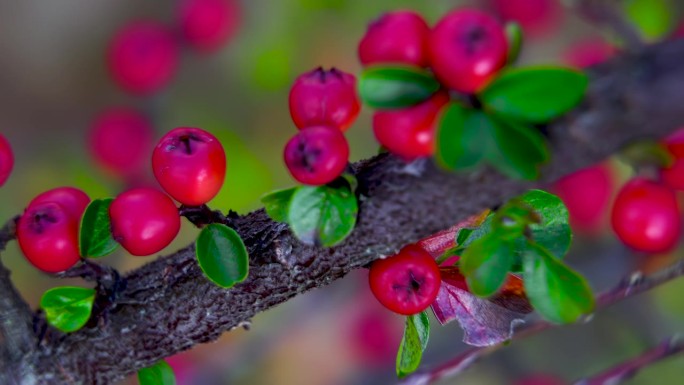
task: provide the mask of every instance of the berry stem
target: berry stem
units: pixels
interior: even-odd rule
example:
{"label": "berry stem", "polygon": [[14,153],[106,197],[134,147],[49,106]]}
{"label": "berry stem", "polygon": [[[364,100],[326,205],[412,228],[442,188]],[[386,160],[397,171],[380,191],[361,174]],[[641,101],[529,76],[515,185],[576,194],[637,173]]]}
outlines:
{"label": "berry stem", "polygon": [[179,215],[184,217],[197,227],[201,228],[209,224],[218,223],[229,225],[229,218],[218,210],[211,210],[206,204],[199,206],[191,206],[181,205],[179,209]]}

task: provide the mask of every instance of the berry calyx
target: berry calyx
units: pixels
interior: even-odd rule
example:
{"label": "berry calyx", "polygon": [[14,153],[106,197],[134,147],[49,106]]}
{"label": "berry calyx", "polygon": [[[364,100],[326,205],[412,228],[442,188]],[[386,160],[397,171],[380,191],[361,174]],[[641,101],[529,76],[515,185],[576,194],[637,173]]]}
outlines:
{"label": "berry calyx", "polygon": [[235,32],[238,26],[240,10],[237,1],[231,0],[184,0],[179,9],[179,23],[184,38],[191,46],[199,51],[208,53],[213,52],[221,48]]}
{"label": "berry calyx", "polygon": [[89,147],[91,154],[98,164],[104,168],[120,175],[129,175],[138,171],[145,162],[152,147],[154,132],[152,125],[146,117],[135,109],[123,107],[109,109],[98,115],[91,126],[89,138]]}
{"label": "berry calyx", "polygon": [[125,192],[117,196],[113,201],[109,209],[113,237],[118,242],[131,254],[137,256],[144,256],[156,253],[168,246],[178,233],[180,229],[180,217],[176,207],[171,199],[160,191],[149,188],[137,188]]}
{"label": "berry calyx", "polygon": [[206,203],[215,197],[223,185],[226,171],[226,157],[223,147],[217,138],[208,132],[198,128],[181,127],[172,130],[163,136],[153,151],[152,162],[153,172],[160,185],[169,195],[182,204],[189,206],[198,206]]}
{"label": "berry calyx", "polygon": [[557,181],[554,186],[554,191],[561,199],[568,209],[571,226],[576,230],[591,232],[598,230],[604,222],[614,186],[611,169],[605,164],[585,168],[566,176]]}
{"label": "berry calyx", "polygon": [[73,187],[66,186],[52,189],[44,192],[36,196],[28,205],[29,208],[40,204],[52,202],[57,203],[67,212],[69,216],[79,223],[84,212],[90,201],[89,196],[81,190]]}
{"label": "berry calyx", "polygon": [[289,93],[289,109],[294,123],[299,129],[319,125],[329,125],[344,131],[353,123],[360,111],[360,102],[356,90],[356,78],[350,74],[334,68],[327,70],[320,67],[297,77]]}
{"label": "berry calyx", "polygon": [[466,9],[453,11],[443,17],[431,31],[428,41],[428,48],[431,65],[438,79],[449,88],[465,93],[474,93],[483,88],[506,63],[508,47],[504,29],[494,18],[480,11]]}
{"label": "berry calyx", "polygon": [[313,126],[300,131],[287,142],[284,152],[284,160],[287,167],[292,176],[301,183],[309,185],[322,185],[330,182],[342,174],[345,169],[349,159],[349,148],[346,138],[338,129],[328,126]]}
{"label": "berry calyx", "polygon": [[171,32],[164,26],[153,21],[136,21],[125,26],[118,31],[109,45],[107,55],[107,62],[110,74],[118,85],[126,91],[136,94],[149,94],[158,90],[167,84],[175,74],[178,63],[178,48]]}
{"label": "berry calyx", "polygon": [[403,315],[410,315],[418,313],[424,310],[433,303],[438,294],[441,283],[440,271],[435,261],[428,252],[415,245],[408,245],[397,254],[384,259],[374,261],[370,268],[369,281],[371,290],[380,303],[390,310]]}
{"label": "berry calyx", "polygon": [[622,242],[635,250],[650,253],[661,253],[669,251],[676,246],[681,230],[681,222],[678,204],[674,191],[667,187],[644,178],[634,178],[622,187],[617,196],[613,207],[611,220],[614,231]]}
{"label": "berry calyx", "polygon": [[14,158],[12,149],[10,144],[4,136],[0,133],[0,187],[4,185],[11,173],[14,165]]}
{"label": "berry calyx", "polygon": [[78,238],[78,220],[72,216],[70,212],[61,205],[54,202],[39,202],[29,206],[19,220],[17,227],[17,238],[21,249],[27,260],[37,268],[48,273],[55,273],[67,270],[79,261]]}
{"label": "berry calyx", "polygon": [[411,11],[396,11],[386,13],[370,24],[358,47],[358,53],[360,61],[364,65],[375,63],[404,63],[426,68],[429,64],[427,49],[427,40],[429,33],[429,27],[421,15]]}
{"label": "berry calyx", "polygon": [[429,99],[415,106],[403,109],[393,110],[379,110],[373,114],[373,130],[377,141],[392,153],[409,161],[419,158],[433,155],[435,150],[435,126],[440,109],[450,100],[447,92],[438,92]]}

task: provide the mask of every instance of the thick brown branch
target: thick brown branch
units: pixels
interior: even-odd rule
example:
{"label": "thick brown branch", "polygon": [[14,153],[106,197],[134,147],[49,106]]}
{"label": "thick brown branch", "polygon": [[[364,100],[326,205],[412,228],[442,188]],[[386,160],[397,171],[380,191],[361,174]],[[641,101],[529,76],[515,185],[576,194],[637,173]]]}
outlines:
{"label": "thick brown branch", "polygon": [[[79,383],[98,384],[110,383],[153,363],[159,359],[190,348],[196,344],[214,340],[224,332],[249,322],[254,315],[304,292],[327,284],[383,255],[395,252],[402,246],[436,232],[539,184],[509,180],[488,169],[469,174],[446,174],[427,162],[418,162],[407,166],[392,156],[382,155],[353,165],[363,195],[357,227],[346,241],[331,250],[303,245],[293,237],[286,225],[271,221],[262,210],[231,219],[231,223],[245,241],[251,257],[249,279],[229,290],[218,288],[205,279],[195,261],[193,247],[189,246],[173,255],[159,259],[126,275],[127,286],[120,296],[122,302],[109,315],[105,322],[58,339],[44,341],[34,364],[36,379],[41,383],[62,382],[66,372]],[[591,84],[585,102],[571,114],[549,127],[549,139],[554,158],[543,173],[543,183],[602,160],[627,143],[639,138],[664,136],[684,122],[684,111],[680,103],[684,89],[684,42],[673,42],[645,49],[642,53],[622,57],[590,72]]]}

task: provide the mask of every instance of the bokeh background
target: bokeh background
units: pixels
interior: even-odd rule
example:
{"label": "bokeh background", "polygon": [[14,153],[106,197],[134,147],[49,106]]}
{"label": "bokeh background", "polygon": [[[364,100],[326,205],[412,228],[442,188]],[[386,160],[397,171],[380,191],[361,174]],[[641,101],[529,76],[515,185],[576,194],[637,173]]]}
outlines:
{"label": "bokeh background", "polygon": [[[87,137],[93,119],[105,108],[122,105],[140,108],[153,121],[157,137],[177,126],[197,126],[213,132],[225,144],[228,160],[227,182],[211,207],[244,213],[259,207],[259,197],[270,190],[294,185],[281,160],[282,146],[295,131],[288,112],[286,95],[295,76],[320,65],[359,73],[356,46],[368,23],[385,11],[402,8],[420,11],[431,24],[451,8],[465,4],[487,8],[489,1],[405,0],[240,0],[239,29],[224,48],[212,54],[200,54],[184,48],[178,73],[169,86],[150,97],[129,96],[112,82],[105,65],[105,49],[115,31],[133,19],[153,19],[170,24],[174,23],[177,1],[133,0],[0,0],[0,131],[12,144],[17,162],[11,178],[0,191],[0,220],[4,222],[21,211],[32,197],[52,187],[74,185],[94,197],[114,196],[131,183],[97,166],[88,152]],[[394,384],[394,359],[403,328],[403,318],[383,309],[370,294],[363,270],[325,288],[311,292],[256,317],[250,331],[236,330],[216,341],[168,359],[177,372],[178,384]],[[531,374],[549,373],[566,382],[598,371],[636,354],[675,333],[684,333],[684,279],[596,314],[590,323],[559,328],[512,344],[446,384],[511,384]],[[681,250],[665,256],[636,255],[618,243],[605,225],[590,233],[577,236],[569,262],[588,276],[596,290],[612,286],[635,268],[651,271],[681,257]],[[605,40],[619,46],[619,41],[570,12],[561,11],[543,26],[531,30],[521,61],[525,63],[566,63],[568,49],[578,42]],[[2,256],[22,294],[34,308],[45,289],[63,284],[88,285],[78,280],[54,280],[27,264],[14,242]],[[632,13],[650,40],[665,38],[675,29],[683,9],[680,0],[663,0]],[[436,323],[422,364],[435,366],[466,349],[457,323],[441,327]],[[647,368],[628,384],[684,384],[684,356]],[[354,160],[370,157],[378,150],[370,126],[370,111],[365,111],[348,133]],[[132,257],[120,251],[102,260],[126,272],[152,259]],[[198,231],[185,223],[180,237],[166,250],[167,254],[191,242]],[[614,159],[609,163],[616,187],[629,175],[629,170]],[[155,183],[147,169],[136,183]],[[134,375],[122,383],[136,384]]]}

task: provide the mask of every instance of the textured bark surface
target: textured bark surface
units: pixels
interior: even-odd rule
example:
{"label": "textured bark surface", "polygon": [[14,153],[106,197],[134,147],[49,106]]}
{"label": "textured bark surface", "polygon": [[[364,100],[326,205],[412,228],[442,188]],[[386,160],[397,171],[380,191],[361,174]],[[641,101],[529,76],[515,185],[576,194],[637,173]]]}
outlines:
{"label": "textured bark surface", "polygon": [[354,165],[362,195],[358,224],[351,236],[338,247],[323,249],[303,245],[293,238],[286,225],[272,222],[262,210],[230,219],[247,245],[250,255],[250,272],[247,281],[229,290],[218,288],[204,278],[194,259],[193,247],[188,247],[135,270],[126,276],[127,285],[115,308],[98,323],[66,336],[51,333],[35,352],[13,367],[30,368],[32,375],[25,376],[25,383],[57,383],[102,384],[111,383],[164,357],[216,339],[224,332],[248,323],[254,315],[304,292],[327,284],[383,255],[391,254],[404,245],[454,224],[481,210],[498,204],[526,190],[602,160],[635,139],[662,137],[684,123],[684,40],[647,48],[638,55],[623,56],[592,71],[589,93],[582,105],[566,117],[547,128],[553,159],[544,170],[542,181],[536,183],[509,180],[490,170],[467,174],[446,174],[427,161],[406,165],[391,156],[381,155]]}

